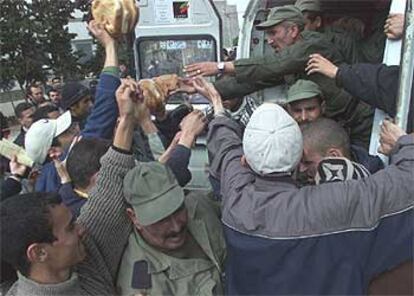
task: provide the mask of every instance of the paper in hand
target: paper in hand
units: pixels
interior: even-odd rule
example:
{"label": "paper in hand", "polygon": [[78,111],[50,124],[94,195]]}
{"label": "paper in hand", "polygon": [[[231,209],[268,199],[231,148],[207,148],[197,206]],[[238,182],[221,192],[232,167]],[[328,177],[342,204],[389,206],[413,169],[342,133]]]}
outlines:
{"label": "paper in hand", "polygon": [[13,155],[17,157],[17,162],[28,167],[32,167],[33,166],[33,162],[27,154],[25,150],[21,147],[6,139],[2,139],[0,142],[0,155],[1,155],[9,159],[12,159]]}

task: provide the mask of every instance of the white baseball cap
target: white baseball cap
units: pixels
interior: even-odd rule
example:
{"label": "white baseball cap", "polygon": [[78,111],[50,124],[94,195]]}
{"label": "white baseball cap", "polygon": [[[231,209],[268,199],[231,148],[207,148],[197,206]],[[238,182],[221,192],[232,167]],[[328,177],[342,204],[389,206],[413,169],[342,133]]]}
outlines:
{"label": "white baseball cap", "polygon": [[48,152],[52,145],[53,139],[69,129],[72,123],[72,119],[70,111],[66,111],[56,119],[41,119],[33,123],[27,132],[25,136],[25,149],[28,155],[35,163],[42,165],[46,159]]}
{"label": "white baseball cap", "polygon": [[283,108],[276,104],[269,103],[265,103],[255,110],[251,117],[249,122],[246,127],[243,139],[243,146],[244,154],[248,163],[252,170],[261,175],[273,173],[282,173],[292,172],[298,164],[302,156],[303,150],[303,141],[300,129],[296,122]]}

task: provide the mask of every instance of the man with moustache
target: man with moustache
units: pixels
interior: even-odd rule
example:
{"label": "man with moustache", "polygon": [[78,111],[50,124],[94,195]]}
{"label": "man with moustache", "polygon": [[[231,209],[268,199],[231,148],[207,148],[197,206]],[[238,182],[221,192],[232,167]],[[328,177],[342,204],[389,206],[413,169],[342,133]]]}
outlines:
{"label": "man with moustache", "polygon": [[[142,163],[127,174],[124,180],[124,194],[128,205],[127,214],[134,227],[123,256],[118,274],[117,285],[118,292],[122,295],[147,294],[152,295],[210,295],[223,294],[221,276],[226,255],[225,243],[219,218],[220,208],[210,197],[203,194],[193,192],[185,196],[174,175],[168,167],[158,162]],[[200,111],[194,111],[185,118],[181,125],[182,133],[178,144],[190,148],[196,138],[205,128],[205,118]]]}

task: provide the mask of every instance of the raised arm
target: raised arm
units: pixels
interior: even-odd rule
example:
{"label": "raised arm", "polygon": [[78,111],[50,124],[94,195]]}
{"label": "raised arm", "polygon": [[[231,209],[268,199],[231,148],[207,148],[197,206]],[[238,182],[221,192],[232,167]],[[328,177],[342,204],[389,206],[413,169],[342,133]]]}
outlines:
{"label": "raised arm", "polygon": [[101,138],[110,140],[112,139],[115,126],[118,115],[118,107],[115,98],[115,92],[120,84],[119,75],[117,49],[117,43],[103,28],[95,23],[95,21],[91,21],[88,27],[91,33],[95,36],[105,49],[105,62],[99,81],[96,92],[96,99],[91,113],[88,117],[84,130],[82,132],[82,136],[89,137]]}
{"label": "raised arm", "polygon": [[134,82],[125,81],[118,89],[116,93],[120,116],[119,124],[116,130],[112,146],[106,154],[101,159],[102,166],[99,172],[97,184],[91,193],[88,201],[82,209],[79,221],[84,225],[88,232],[85,243],[89,251],[90,256],[87,262],[103,275],[110,273],[113,282],[115,277],[119,261],[131,230],[130,222],[125,214],[125,208],[123,196],[123,179],[127,172],[134,167],[134,159],[131,153],[132,134],[134,129],[134,121],[133,116],[136,97],[135,92],[136,90]]}
{"label": "raised arm", "polygon": [[365,102],[370,105],[383,110],[394,117],[396,110],[396,102],[399,74],[399,66],[388,66],[381,64],[357,64],[351,65],[343,64],[336,66],[330,61],[319,54],[312,54],[309,59],[306,70],[308,74],[319,73],[335,80],[337,85],[343,88],[353,96]]}

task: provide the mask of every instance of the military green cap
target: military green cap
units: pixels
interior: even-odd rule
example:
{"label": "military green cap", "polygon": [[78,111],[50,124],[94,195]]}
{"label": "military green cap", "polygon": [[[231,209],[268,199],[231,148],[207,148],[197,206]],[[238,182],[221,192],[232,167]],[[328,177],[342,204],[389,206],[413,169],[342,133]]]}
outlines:
{"label": "military green cap", "polygon": [[271,9],[265,22],[263,22],[256,26],[256,29],[260,30],[264,30],[279,24],[284,21],[290,21],[295,23],[299,25],[304,25],[305,21],[303,16],[299,9],[293,5],[284,5],[286,6],[276,7]]}
{"label": "military green cap", "polygon": [[309,80],[299,80],[288,89],[287,98],[287,103],[291,103],[297,101],[305,99],[309,99],[315,97],[322,97],[322,93],[318,85],[315,83]]}
{"label": "military green cap", "polygon": [[143,225],[151,225],[167,217],[175,212],[184,202],[184,194],[183,190],[178,184],[174,175],[169,168],[158,162],[149,162],[147,163],[142,163],[128,172],[124,179],[124,193],[126,201],[132,206],[139,222]]}
{"label": "military green cap", "polygon": [[295,5],[302,13],[306,11],[319,12],[323,11],[321,9],[320,0],[297,0],[295,3]]}

